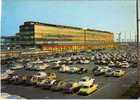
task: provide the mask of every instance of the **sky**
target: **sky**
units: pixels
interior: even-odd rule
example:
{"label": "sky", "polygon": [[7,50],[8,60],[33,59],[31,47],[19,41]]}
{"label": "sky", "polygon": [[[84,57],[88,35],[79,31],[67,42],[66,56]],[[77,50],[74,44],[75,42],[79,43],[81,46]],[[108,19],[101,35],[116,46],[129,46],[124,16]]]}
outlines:
{"label": "sky", "polygon": [[117,39],[117,33],[120,32],[122,33],[121,38],[121,39],[134,40],[136,32],[136,19],[135,0],[66,0],[16,0],[2,0],[2,5],[1,30],[1,34],[2,36],[6,36],[15,35],[18,31],[19,33],[19,25],[23,24],[26,21],[37,21],[47,23],[62,25],[75,26],[85,28],[89,28],[107,31],[114,32],[115,36],[114,34],[115,39]]}

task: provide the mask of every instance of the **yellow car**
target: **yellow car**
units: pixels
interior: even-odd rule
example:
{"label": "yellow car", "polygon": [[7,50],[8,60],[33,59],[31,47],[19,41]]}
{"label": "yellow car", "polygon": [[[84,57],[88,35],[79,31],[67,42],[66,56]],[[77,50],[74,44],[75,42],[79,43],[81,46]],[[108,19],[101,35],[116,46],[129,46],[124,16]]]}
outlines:
{"label": "yellow car", "polygon": [[78,94],[83,95],[88,95],[92,93],[97,90],[98,86],[97,84],[93,84],[89,86],[82,86],[79,91]]}
{"label": "yellow car", "polygon": [[121,70],[118,70],[114,71],[114,72],[113,76],[118,77],[120,77],[124,75],[125,73],[125,71]]}

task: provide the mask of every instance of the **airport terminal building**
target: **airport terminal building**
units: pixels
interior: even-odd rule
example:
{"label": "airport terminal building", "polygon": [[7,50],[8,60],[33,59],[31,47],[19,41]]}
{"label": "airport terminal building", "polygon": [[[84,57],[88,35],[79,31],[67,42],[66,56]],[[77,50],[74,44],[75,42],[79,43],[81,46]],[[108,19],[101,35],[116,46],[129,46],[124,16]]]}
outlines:
{"label": "airport terminal building", "polygon": [[28,47],[26,46],[33,47],[38,47],[44,50],[55,52],[74,51],[78,51],[91,49],[104,48],[111,48],[115,46],[113,39],[113,33],[105,31],[90,29],[85,29],[78,27],[67,26],[61,25],[57,25],[44,23],[29,21],[28,22],[24,22],[24,24],[19,26],[19,31],[16,35],[17,44],[22,46],[23,47]]}

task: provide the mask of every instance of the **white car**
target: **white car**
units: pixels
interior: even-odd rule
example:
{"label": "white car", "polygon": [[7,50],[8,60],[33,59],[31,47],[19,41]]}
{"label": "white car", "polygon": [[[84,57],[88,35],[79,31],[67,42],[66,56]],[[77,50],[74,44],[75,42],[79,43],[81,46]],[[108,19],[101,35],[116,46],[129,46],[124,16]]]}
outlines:
{"label": "white car", "polygon": [[87,64],[91,62],[88,60],[80,60],[81,65],[82,64]]}
{"label": "white car", "polygon": [[127,61],[123,61],[120,67],[127,68],[130,66],[128,62]]}
{"label": "white car", "polygon": [[1,93],[0,99],[3,100],[9,99],[18,100],[18,99],[23,100],[28,100],[18,95],[12,95],[8,93]]}
{"label": "white car", "polygon": [[34,64],[30,62],[26,64],[25,68],[26,70],[31,69],[32,69],[33,65]]}
{"label": "white car", "polygon": [[37,63],[39,64],[34,64],[32,68],[30,69],[37,70],[45,70],[48,66],[48,64],[44,63]]}
{"label": "white car", "polygon": [[116,61],[116,65],[117,67],[121,67],[122,65],[122,63],[118,61]]}
{"label": "white car", "polygon": [[111,62],[107,65],[110,67],[115,67],[115,63],[113,61],[109,61]]}
{"label": "white car", "polygon": [[59,64],[63,61],[58,60],[60,61],[53,62],[56,64]]}
{"label": "white car", "polygon": [[52,66],[52,69],[57,69],[61,68],[61,66],[58,62],[56,65]]}
{"label": "white car", "polygon": [[81,79],[79,82],[79,86],[89,86],[93,84],[95,80],[96,79],[94,79],[90,77],[86,76],[82,78]]}
{"label": "white car", "polygon": [[59,72],[68,72],[70,69],[70,67],[65,65],[62,65],[60,69],[59,68]]}
{"label": "white car", "polygon": [[16,71],[12,70],[9,69],[4,72],[9,75],[16,73],[14,72]]}
{"label": "white car", "polygon": [[47,77],[47,74],[44,72],[39,72],[35,75],[33,75],[34,77],[43,78]]}
{"label": "white car", "polygon": [[44,62],[40,60],[37,60],[32,62],[34,64],[40,63],[42,63]]}
{"label": "white car", "polygon": [[95,56],[91,56],[91,58],[90,58],[92,61],[95,60]]}
{"label": "white car", "polygon": [[77,72],[81,69],[80,68],[76,67],[70,67],[70,69],[66,72],[73,73]]}
{"label": "white car", "polygon": [[21,64],[17,63],[15,65],[14,63],[14,67],[13,65],[10,69],[14,70],[19,69],[21,69],[25,67]]}

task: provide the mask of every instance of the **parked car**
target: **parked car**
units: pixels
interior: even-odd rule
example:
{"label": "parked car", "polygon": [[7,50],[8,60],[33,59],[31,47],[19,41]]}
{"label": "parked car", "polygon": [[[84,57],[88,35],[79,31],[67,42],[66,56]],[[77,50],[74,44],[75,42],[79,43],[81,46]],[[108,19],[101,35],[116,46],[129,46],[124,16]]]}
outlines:
{"label": "parked car", "polygon": [[130,67],[129,63],[127,61],[123,61],[120,67],[125,68],[126,68]]}
{"label": "parked car", "polygon": [[84,76],[86,77],[82,77],[79,82],[78,84],[81,86],[88,86],[94,83],[95,79],[91,78],[92,77]]}
{"label": "parked car", "polygon": [[103,69],[97,69],[94,73],[95,76],[103,75],[105,72],[105,70]]}
{"label": "parked car", "polygon": [[25,86],[26,85],[28,86],[32,85],[31,78],[34,76],[31,75],[29,76],[24,76],[23,80],[25,81],[23,82]]}
{"label": "parked car", "polygon": [[81,86],[79,91],[78,94],[81,95],[88,95],[92,93],[97,90],[98,85],[96,84],[90,84],[92,85],[87,85]]}
{"label": "parked car", "polygon": [[52,91],[59,91],[63,90],[66,84],[66,82],[62,81],[58,81],[54,83],[51,88]]}
{"label": "parked car", "polygon": [[98,69],[94,72],[95,77],[96,76],[105,74],[106,71],[107,73],[107,71],[112,69],[106,66],[103,67]]}
{"label": "parked car", "polygon": [[97,66],[97,65],[93,67],[92,72],[96,71],[97,69],[101,69],[103,67],[99,66]]}
{"label": "parked car", "polygon": [[33,76],[30,81],[32,86],[36,86],[36,84],[42,80],[44,79],[41,77],[37,77]]}
{"label": "parked car", "polygon": [[111,69],[107,71],[106,71],[104,76],[106,77],[110,77],[113,76],[114,72],[115,71]]}
{"label": "parked car", "polygon": [[61,65],[57,63],[57,64],[52,67],[52,69],[60,69],[62,65]]}
{"label": "parked car", "polygon": [[24,68],[24,66],[22,64],[18,63],[14,64],[13,64],[12,68],[11,66],[10,69],[15,70]]}
{"label": "parked car", "polygon": [[87,64],[91,62],[88,60],[80,60],[81,65],[82,64]]}
{"label": "parked car", "polygon": [[59,69],[59,72],[66,72],[71,69],[70,68],[70,67],[65,65],[61,65],[63,66]]}
{"label": "parked car", "polygon": [[102,59],[100,63],[102,65],[107,65],[108,63],[106,60]]}
{"label": "parked car", "polygon": [[35,86],[38,87],[43,87],[43,85],[44,85],[47,80],[48,82],[48,79],[41,79],[43,80],[39,80],[38,83],[37,81]]}
{"label": "parked car", "polygon": [[59,61],[54,62],[54,64],[59,64],[63,61],[57,60]]}
{"label": "parked car", "polygon": [[125,73],[125,71],[121,70],[116,70],[115,72],[114,70],[113,76],[118,77],[120,77],[124,75]]}
{"label": "parked car", "polygon": [[91,56],[90,59],[92,61],[96,60],[95,59],[95,56]]}
{"label": "parked car", "polygon": [[18,85],[23,83],[23,81],[22,76],[14,75],[16,76],[13,76],[10,80],[12,84]]}
{"label": "parked car", "polygon": [[47,77],[47,73],[41,71],[36,74],[32,76],[34,77],[41,78],[46,78]]}
{"label": "parked car", "polygon": [[44,89],[50,89],[52,85],[57,81],[53,79],[54,80],[48,80],[44,82],[44,85],[43,83],[41,87]]}
{"label": "parked car", "polygon": [[88,72],[89,71],[85,68],[79,68],[78,73],[80,74]]}
{"label": "parked car", "polygon": [[5,80],[5,82],[10,79],[14,74],[15,76],[15,71],[11,70],[7,69],[9,70],[7,70],[3,73],[1,75],[0,80],[4,82]]}
{"label": "parked car", "polygon": [[13,70],[8,69],[8,71],[7,69],[5,73],[9,75],[14,75],[15,73],[15,71]]}
{"label": "parked car", "polygon": [[115,67],[116,66],[114,62],[113,61],[109,61],[111,62],[107,65],[110,67]]}
{"label": "parked car", "polygon": [[75,67],[70,67],[69,70],[66,71],[69,73],[77,73],[80,69],[81,68]]}
{"label": "parked car", "polygon": [[48,64],[44,63],[39,63],[35,64],[32,64],[34,65],[30,68],[33,70],[41,71],[46,69],[48,66]]}
{"label": "parked car", "polygon": [[119,61],[116,61],[116,67],[121,67],[122,65],[123,64]]}
{"label": "parked car", "polygon": [[2,73],[4,74],[1,74],[0,80],[2,81],[6,81],[8,79],[9,75],[6,73]]}
{"label": "parked car", "polygon": [[15,74],[9,75],[7,73],[3,73],[2,75],[1,73],[1,82],[8,83],[10,83],[10,79],[14,76],[15,76]]}
{"label": "parked car", "polygon": [[56,74],[54,73],[47,73],[47,79],[50,80],[56,79]]}
{"label": "parked car", "polygon": [[32,70],[33,64],[34,63],[29,62],[25,64],[25,69],[28,70]]}
{"label": "parked car", "polygon": [[27,99],[22,97],[18,95],[14,95],[7,93],[1,93],[0,99],[2,100],[6,99],[4,100],[9,99],[17,100],[18,99],[23,100],[27,100]]}
{"label": "parked car", "polygon": [[63,91],[65,92],[63,93],[73,93],[78,92],[78,91],[80,88],[78,83],[76,82],[71,81],[71,82],[66,83],[66,84]]}
{"label": "parked car", "polygon": [[132,62],[130,65],[130,67],[135,68],[137,67],[137,62]]}

